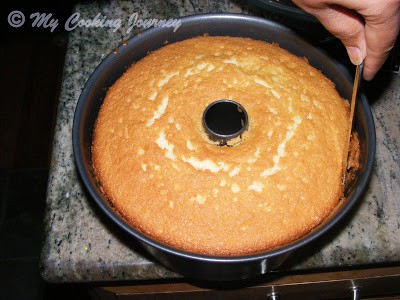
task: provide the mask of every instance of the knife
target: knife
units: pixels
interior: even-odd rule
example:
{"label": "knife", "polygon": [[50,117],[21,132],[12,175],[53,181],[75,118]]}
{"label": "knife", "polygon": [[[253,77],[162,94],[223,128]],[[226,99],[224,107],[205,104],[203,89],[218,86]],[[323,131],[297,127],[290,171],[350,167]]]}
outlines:
{"label": "knife", "polygon": [[346,136],[346,140],[344,149],[343,158],[343,164],[342,168],[343,172],[343,185],[345,184],[347,169],[349,157],[349,151],[351,138],[354,124],[355,110],[360,89],[362,78],[364,66],[364,62],[360,63],[362,64],[356,66],[355,78],[354,81],[351,101],[350,104],[350,122],[348,131],[348,135]]}

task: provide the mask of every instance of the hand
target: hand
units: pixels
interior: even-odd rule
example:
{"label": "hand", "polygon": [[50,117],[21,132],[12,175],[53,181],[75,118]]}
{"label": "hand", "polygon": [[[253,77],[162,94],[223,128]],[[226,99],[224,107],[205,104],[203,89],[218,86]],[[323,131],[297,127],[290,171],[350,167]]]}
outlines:
{"label": "hand", "polygon": [[291,0],[297,5],[304,10],[316,17],[326,29],[342,41],[353,64],[358,65],[364,60],[364,79],[370,80],[374,77],[385,61],[390,51],[394,46],[400,27],[400,0]]}

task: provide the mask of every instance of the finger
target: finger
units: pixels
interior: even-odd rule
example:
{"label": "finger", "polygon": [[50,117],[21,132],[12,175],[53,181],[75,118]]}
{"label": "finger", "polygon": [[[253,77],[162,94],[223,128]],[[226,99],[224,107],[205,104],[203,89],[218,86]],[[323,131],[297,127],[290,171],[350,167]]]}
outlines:
{"label": "finger", "polygon": [[388,55],[394,45],[399,32],[400,22],[400,5],[395,9],[387,10],[379,15],[379,17],[370,16],[366,16],[366,20],[365,33],[367,49],[367,56],[365,61],[364,76],[365,80],[371,80],[382,66],[387,58]]}
{"label": "finger", "polygon": [[331,33],[341,40],[346,49],[351,62],[356,65],[361,64],[367,55],[367,49],[365,38],[365,31],[364,20],[357,12],[335,5],[330,5],[325,10],[324,16],[321,22]]}
{"label": "finger", "polygon": [[[390,51],[394,45],[400,29],[400,0],[383,0],[385,1],[367,0],[362,1],[356,0],[321,0],[325,3],[332,3],[334,2],[352,9],[360,13],[363,17],[365,21],[365,33],[366,55],[364,71],[364,78],[368,80],[372,79],[385,62]],[[305,0],[309,2],[314,0]]]}
{"label": "finger", "polygon": [[[356,0],[292,0],[303,9],[316,16],[323,25],[336,36],[341,39],[347,50],[350,60],[355,64],[360,63],[361,58],[365,59],[364,75],[364,79],[369,80],[373,78],[385,61],[389,52],[393,47],[399,33],[400,21],[400,0],[387,0],[380,2],[373,0],[366,0],[362,1]],[[355,12],[358,12],[365,19],[365,27],[361,21],[358,25],[354,21]],[[347,19],[343,18],[343,23],[338,20],[346,14],[346,10],[340,7],[347,7]],[[339,6],[332,6],[334,3]],[[342,28],[347,25],[349,28]]]}
{"label": "finger", "polygon": [[326,29],[339,39],[340,39],[346,48],[349,57],[353,64],[357,65],[361,63],[367,55],[365,37],[365,31],[363,18],[355,11],[341,6],[330,4],[326,1],[314,1],[294,0],[301,8],[314,15]]}
{"label": "finger", "polygon": [[355,11],[349,10],[338,6],[332,5],[324,8],[317,15],[318,19],[324,27],[340,40],[341,40],[346,49],[351,62],[356,65],[360,65],[367,55],[365,37],[365,29],[363,19]]}

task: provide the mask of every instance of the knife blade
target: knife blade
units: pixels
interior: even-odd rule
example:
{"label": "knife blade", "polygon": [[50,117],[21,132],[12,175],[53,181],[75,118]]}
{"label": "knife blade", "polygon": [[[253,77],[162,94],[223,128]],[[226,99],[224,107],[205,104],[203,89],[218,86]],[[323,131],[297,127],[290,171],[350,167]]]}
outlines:
{"label": "knife blade", "polygon": [[343,173],[343,184],[345,184],[347,168],[348,164],[349,157],[350,143],[354,125],[355,111],[360,90],[361,83],[362,79],[364,66],[364,62],[360,63],[362,64],[356,66],[355,76],[354,81],[351,100],[350,105],[350,122],[346,139],[343,155],[343,164],[342,169]]}

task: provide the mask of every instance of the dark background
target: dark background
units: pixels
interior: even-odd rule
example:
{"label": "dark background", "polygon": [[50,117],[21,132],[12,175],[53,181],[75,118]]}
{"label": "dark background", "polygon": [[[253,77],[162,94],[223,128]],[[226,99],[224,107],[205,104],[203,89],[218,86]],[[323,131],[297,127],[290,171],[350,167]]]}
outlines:
{"label": "dark background", "polygon": [[[82,285],[55,285],[44,282],[40,275],[39,259],[43,236],[42,230],[52,139],[65,55],[69,33],[63,30],[63,23],[71,14],[75,1],[8,1],[1,4],[1,37],[0,41],[1,73],[0,146],[0,293],[0,299],[88,299],[86,286]],[[32,28],[29,15],[36,12],[49,13],[59,20],[59,25],[55,31],[43,28]],[[18,10],[24,13],[26,20],[21,28],[12,28],[7,21],[8,13]]]}

